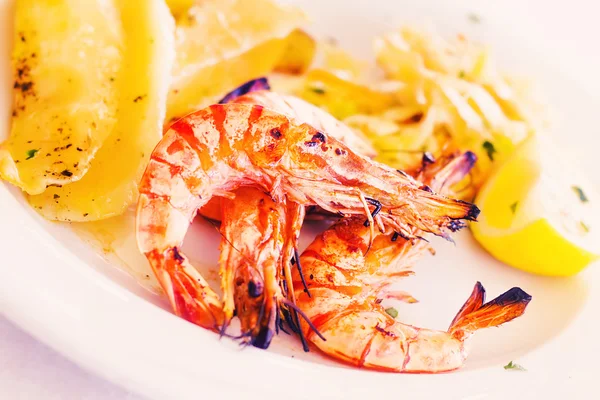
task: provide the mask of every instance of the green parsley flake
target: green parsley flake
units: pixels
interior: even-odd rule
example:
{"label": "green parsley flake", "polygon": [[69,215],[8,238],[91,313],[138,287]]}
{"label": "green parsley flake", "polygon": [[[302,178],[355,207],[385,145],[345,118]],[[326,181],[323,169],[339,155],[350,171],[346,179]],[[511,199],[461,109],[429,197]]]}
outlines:
{"label": "green parsley flake", "polygon": [[515,202],[511,204],[510,207],[512,214],[515,214],[518,204],[518,202]]}
{"label": "green parsley flake", "polygon": [[483,146],[484,150],[486,150],[488,156],[491,161],[494,161],[494,155],[497,151],[492,143],[488,141],[485,141],[482,146]]}
{"label": "green parsley flake", "polygon": [[522,366],[516,363],[513,363],[513,361],[510,361],[506,366],[505,364],[504,369],[507,370],[526,371],[526,369]]}
{"label": "green parsley flake", "polygon": [[39,150],[40,149],[31,149],[26,152],[27,157],[26,160],[28,160],[34,157]]}
{"label": "green parsley flake", "polygon": [[577,186],[572,186],[572,188],[578,196],[580,200],[580,201],[584,203],[589,201],[587,197],[581,188]]}
{"label": "green parsley flake", "polygon": [[474,13],[469,13],[467,16],[469,21],[475,24],[481,23],[481,17]]}
{"label": "green parsley flake", "polygon": [[323,95],[325,94],[325,89],[318,87],[311,87],[310,90],[316,94]]}
{"label": "green parsley flake", "polygon": [[587,233],[589,233],[590,230],[589,226],[582,221],[580,221],[580,224],[583,230]]}
{"label": "green parsley flake", "polygon": [[385,312],[393,318],[396,318],[398,316],[398,312],[395,308],[391,307],[390,307],[386,309],[385,308]]}

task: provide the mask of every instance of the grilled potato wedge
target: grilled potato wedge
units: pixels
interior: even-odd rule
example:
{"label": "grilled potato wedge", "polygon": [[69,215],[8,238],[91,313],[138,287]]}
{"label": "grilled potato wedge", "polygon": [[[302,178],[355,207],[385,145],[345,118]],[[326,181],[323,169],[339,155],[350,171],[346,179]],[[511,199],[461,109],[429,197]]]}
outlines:
{"label": "grilled potato wedge", "polygon": [[173,80],[168,99],[167,123],[197,109],[208,105],[216,101],[230,90],[252,79],[266,75],[273,70],[282,56],[287,44],[286,37],[306,20],[306,16],[297,8],[281,5],[272,0],[203,0],[195,5],[186,13],[177,18],[176,45],[176,59],[173,71]]}
{"label": "grilled potato wedge", "polygon": [[114,2],[95,0],[83,2],[76,0],[18,0],[16,4],[12,63],[14,78],[13,116],[10,137],[0,147],[0,177],[19,187],[30,195],[44,192],[48,186],[69,184],[82,178],[99,148],[114,129],[117,121],[118,95],[117,79],[123,64],[124,38],[117,7]]}
{"label": "grilled potato wedge", "polygon": [[174,57],[174,21],[163,0],[117,0],[118,8],[123,34],[123,62],[115,83],[118,97],[116,121],[103,145],[92,160],[89,170],[80,180],[61,187],[50,187],[42,194],[29,197],[29,201],[43,216],[51,220],[72,221],[88,221],[102,219],[121,214],[137,200],[137,185],[153,149],[162,136],[162,127],[166,110],[166,99]]}
{"label": "grilled potato wedge", "polygon": [[316,54],[317,44],[314,38],[304,31],[300,29],[296,29],[287,36],[286,41],[286,46],[281,58],[275,67],[275,71],[288,74],[299,75],[305,73],[312,64]]}

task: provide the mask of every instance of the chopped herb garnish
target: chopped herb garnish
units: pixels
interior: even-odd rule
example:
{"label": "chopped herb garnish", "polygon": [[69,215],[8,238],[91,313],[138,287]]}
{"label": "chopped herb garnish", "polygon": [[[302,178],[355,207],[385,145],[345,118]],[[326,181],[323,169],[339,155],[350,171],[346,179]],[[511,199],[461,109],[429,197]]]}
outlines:
{"label": "chopped herb garnish", "polygon": [[385,309],[385,312],[393,318],[396,318],[398,316],[398,312],[395,308],[391,307]]}
{"label": "chopped herb garnish", "polygon": [[464,79],[466,75],[465,71],[463,70],[462,69],[459,73],[459,78]]}
{"label": "chopped herb garnish", "polygon": [[522,366],[516,363],[513,363],[513,361],[510,361],[506,366],[505,364],[504,369],[507,370],[513,370],[522,371],[526,371],[526,369]]}
{"label": "chopped herb garnish", "polygon": [[580,201],[584,203],[589,201],[587,197],[581,188],[577,186],[572,186],[573,189],[579,197]]}
{"label": "chopped herb garnish", "polygon": [[515,214],[518,204],[518,202],[514,202],[514,203],[510,205],[510,207],[512,214]]}
{"label": "chopped herb garnish", "polygon": [[28,160],[34,157],[39,150],[40,149],[31,149],[26,152],[27,156],[26,160]]}
{"label": "chopped herb garnish", "polygon": [[580,221],[580,224],[583,230],[587,233],[589,233],[590,230],[589,226],[582,221]]}
{"label": "chopped herb garnish", "polygon": [[481,17],[474,13],[469,13],[467,16],[469,21],[475,24],[477,24],[481,22]]}
{"label": "chopped herb garnish", "polygon": [[322,95],[325,94],[325,89],[318,87],[311,87],[310,90],[316,94]]}
{"label": "chopped herb garnish", "polygon": [[483,143],[483,147],[485,151],[486,150],[488,156],[491,161],[494,161],[494,155],[497,151],[492,143],[488,141],[486,141]]}

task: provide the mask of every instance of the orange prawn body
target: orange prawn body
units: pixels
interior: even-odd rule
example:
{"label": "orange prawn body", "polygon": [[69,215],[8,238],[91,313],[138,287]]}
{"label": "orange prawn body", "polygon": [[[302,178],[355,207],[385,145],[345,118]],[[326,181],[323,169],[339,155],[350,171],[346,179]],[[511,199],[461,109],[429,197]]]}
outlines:
{"label": "orange prawn body", "polygon": [[340,141],[357,153],[372,158],[378,154],[368,139],[360,131],[352,129],[322,109],[298,97],[276,93],[268,90],[258,90],[243,95],[233,100],[234,103],[245,104],[254,104],[262,106],[287,116],[293,120],[301,123],[305,123],[321,131],[326,132],[329,137]]}
{"label": "orange prawn body", "polygon": [[[247,83],[224,98],[221,103],[230,102],[241,104],[248,104],[259,105],[284,115],[296,122],[306,123],[322,132],[327,132],[327,136],[341,142],[358,154],[371,158],[377,154],[370,142],[361,132],[352,129],[325,111],[297,97],[273,92],[269,90],[267,80],[259,79]],[[202,215],[213,220],[220,220],[221,213],[219,200],[215,199],[199,209]],[[241,88],[252,91],[239,93]],[[256,85],[259,89],[253,89]]]}
{"label": "orange prawn body", "polygon": [[373,221],[367,198],[377,208],[377,223],[388,225],[410,238],[413,228],[443,236],[464,226],[463,220],[474,220],[479,211],[474,205],[438,195],[422,188],[418,182],[404,174],[352,152],[347,146],[308,125],[294,123],[287,117],[257,105],[239,104],[219,104],[197,111],[175,122],[166,133],[154,151],[140,183],[136,223],[137,241],[141,252],[145,254],[176,314],[206,328],[218,330],[223,322],[221,301],[202,276],[194,269],[180,249],[189,226],[199,209],[216,196],[230,197],[238,187],[251,185],[263,188],[276,203],[286,201],[302,206],[317,205],[328,211],[346,215],[361,214]]}
{"label": "orange prawn body", "polygon": [[[302,324],[305,337],[326,354],[356,366],[394,372],[440,372],[453,370],[462,366],[467,356],[466,341],[475,330],[491,326],[496,326],[522,315],[531,297],[518,288],[514,288],[488,303],[484,304],[484,288],[478,282],[473,292],[446,332],[419,328],[399,322],[386,313],[381,301],[385,298],[395,298],[411,302],[415,301],[408,293],[388,292],[388,286],[396,280],[413,273],[409,269],[428,246],[426,241],[399,237],[391,228],[381,232],[373,239],[359,217],[344,218],[321,234],[309,245],[300,258],[306,280],[306,287],[298,272],[293,272],[297,306],[309,317],[313,326]],[[423,168],[415,174],[435,190],[445,191],[464,176],[473,165],[475,158],[470,152],[435,164],[432,160],[424,161]],[[316,329],[326,340],[316,336]],[[418,236],[420,232],[414,230],[413,235]]]}
{"label": "orange prawn body", "polygon": [[277,328],[276,324],[280,313],[280,303],[283,297],[280,285],[281,266],[289,260],[284,250],[288,237],[285,205],[277,204],[265,193],[254,187],[247,186],[237,189],[234,199],[221,199],[222,222],[220,229],[222,235],[221,246],[220,266],[223,294],[224,327],[226,327],[233,316],[235,311],[240,321],[242,340],[260,348],[267,348]]}

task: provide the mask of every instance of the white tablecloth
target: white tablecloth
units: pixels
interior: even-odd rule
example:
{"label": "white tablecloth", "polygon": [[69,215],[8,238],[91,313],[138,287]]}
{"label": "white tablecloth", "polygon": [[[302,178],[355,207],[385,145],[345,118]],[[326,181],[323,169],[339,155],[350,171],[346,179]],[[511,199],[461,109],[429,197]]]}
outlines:
{"label": "white tablecloth", "polygon": [[[56,400],[74,399],[97,400],[137,400],[142,398],[125,391],[86,372],[76,365],[34,339],[0,315],[0,398],[9,400],[18,399],[28,400],[33,399]],[[600,38],[600,25],[597,20],[599,5],[591,0],[577,0],[548,2],[544,0],[504,0],[502,7],[514,7],[515,13],[526,16],[543,30],[544,42],[550,49],[563,49],[555,54],[564,61],[566,57],[572,63],[577,62],[578,78],[585,77],[586,85],[600,88],[600,52],[598,52],[598,38]]]}

